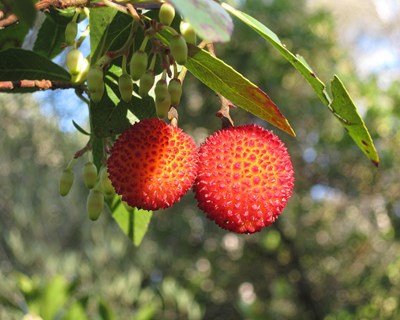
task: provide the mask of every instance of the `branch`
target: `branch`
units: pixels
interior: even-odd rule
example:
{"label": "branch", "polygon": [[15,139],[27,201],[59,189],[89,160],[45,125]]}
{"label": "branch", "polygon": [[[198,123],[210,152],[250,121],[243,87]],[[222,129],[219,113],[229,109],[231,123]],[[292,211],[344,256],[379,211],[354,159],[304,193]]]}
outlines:
{"label": "branch", "polygon": [[83,84],[75,84],[68,81],[34,80],[18,80],[16,81],[0,81],[0,90],[13,90],[21,88],[36,88],[40,90],[48,90],[65,89],[69,89],[71,88],[83,90]]}

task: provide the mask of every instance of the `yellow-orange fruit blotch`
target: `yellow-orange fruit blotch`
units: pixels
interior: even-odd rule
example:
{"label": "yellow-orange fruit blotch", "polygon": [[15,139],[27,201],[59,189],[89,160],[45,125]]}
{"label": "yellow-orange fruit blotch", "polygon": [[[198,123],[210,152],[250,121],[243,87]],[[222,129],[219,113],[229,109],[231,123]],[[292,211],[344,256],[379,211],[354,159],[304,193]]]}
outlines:
{"label": "yellow-orange fruit blotch", "polygon": [[198,164],[198,152],[194,140],[179,128],[167,124],[161,120],[153,118],[154,119],[145,119],[135,124],[122,133],[112,147],[111,154],[107,162],[109,177],[116,191],[129,206],[149,210],[155,210],[172,206],[177,201],[191,188],[196,176]]}
{"label": "yellow-orange fruit blotch", "polygon": [[259,126],[253,125],[240,126],[221,130],[209,137],[201,146],[199,150],[199,166],[198,175],[193,187],[199,207],[206,213],[208,218],[224,229],[239,233],[254,233],[273,223],[284,208],[291,195],[294,184],[294,172],[289,155],[282,141],[271,132]]}

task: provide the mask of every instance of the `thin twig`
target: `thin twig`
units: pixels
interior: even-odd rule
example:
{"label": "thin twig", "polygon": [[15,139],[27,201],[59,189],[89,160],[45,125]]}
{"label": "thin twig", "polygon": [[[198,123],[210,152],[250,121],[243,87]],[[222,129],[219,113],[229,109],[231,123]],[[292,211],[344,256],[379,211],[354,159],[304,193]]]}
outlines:
{"label": "thin twig", "polygon": [[0,90],[13,90],[21,88],[35,88],[41,90],[71,89],[72,88],[83,90],[83,84],[76,84],[69,81],[41,80],[18,80],[16,81],[0,81]]}

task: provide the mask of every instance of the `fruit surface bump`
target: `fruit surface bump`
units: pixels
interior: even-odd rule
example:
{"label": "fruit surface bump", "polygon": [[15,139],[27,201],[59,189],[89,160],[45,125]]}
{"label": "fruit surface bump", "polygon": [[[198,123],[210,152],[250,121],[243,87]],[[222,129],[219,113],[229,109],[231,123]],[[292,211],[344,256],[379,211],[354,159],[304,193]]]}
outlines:
{"label": "fruit surface bump", "polygon": [[110,156],[107,163],[108,167],[109,177],[117,193],[132,207],[148,210],[155,210],[169,207],[179,200],[191,187],[196,176],[198,163],[198,153],[194,140],[179,128],[169,125],[157,118],[140,120],[121,134],[112,147]]}
{"label": "fruit surface bump", "polygon": [[294,172],[289,155],[282,141],[271,132],[257,125],[247,125],[236,127],[232,127],[218,131],[207,139],[199,148],[199,164],[198,175],[193,187],[199,208],[205,212],[209,218],[222,228],[239,233],[253,233],[258,231],[274,222],[282,211],[291,195],[294,184]]}

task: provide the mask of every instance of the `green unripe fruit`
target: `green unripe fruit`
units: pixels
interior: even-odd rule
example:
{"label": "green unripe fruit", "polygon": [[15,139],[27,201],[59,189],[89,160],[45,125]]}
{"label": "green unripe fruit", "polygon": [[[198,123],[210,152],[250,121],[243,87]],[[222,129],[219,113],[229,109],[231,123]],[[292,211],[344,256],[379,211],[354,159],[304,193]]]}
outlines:
{"label": "green unripe fruit", "polygon": [[130,74],[131,76],[133,81],[139,80],[141,76],[145,73],[148,65],[148,56],[146,52],[139,50],[132,55],[132,57],[130,63]]}
{"label": "green unripe fruit", "polygon": [[74,21],[70,21],[67,25],[65,31],[65,41],[68,45],[72,45],[74,42],[77,35],[78,26],[76,22]]}
{"label": "green unripe fruit", "polygon": [[173,57],[178,64],[183,65],[187,62],[188,49],[187,44],[185,40],[182,35],[175,35],[170,42],[169,46],[170,52]]}
{"label": "green unripe fruit", "polygon": [[197,39],[196,33],[192,26],[192,25],[187,22],[183,21],[181,21],[180,26],[180,31],[186,42],[191,44],[196,45]]}
{"label": "green unripe fruit", "polygon": [[97,169],[95,165],[91,162],[90,161],[86,163],[85,164],[83,168],[83,179],[84,183],[87,188],[91,189],[95,186],[97,179]]}
{"label": "green unripe fruit", "polygon": [[181,82],[178,78],[174,78],[172,79],[171,79],[168,85],[168,91],[171,98],[171,105],[176,106],[178,106],[180,102],[182,94],[182,86]]}
{"label": "green unripe fruit", "polygon": [[85,58],[79,49],[73,49],[68,52],[66,59],[66,63],[67,67],[72,75],[76,75],[82,70],[84,66],[84,62]]}
{"label": "green unripe fruit", "polygon": [[103,192],[107,195],[109,196],[114,194],[115,192],[115,190],[108,176],[107,168],[105,167],[104,166],[101,170],[100,177],[101,184]]}
{"label": "green unripe fruit", "polygon": [[62,196],[66,196],[70,191],[73,184],[74,178],[74,174],[72,170],[70,169],[65,169],[62,174],[60,179],[59,186],[59,194]]}
{"label": "green unripe fruit", "polygon": [[121,95],[121,99],[126,102],[128,103],[131,99],[132,98],[133,84],[132,79],[130,75],[126,73],[123,73],[119,78],[118,82],[119,86],[119,90]]}
{"label": "green unripe fruit", "polygon": [[78,74],[74,75],[71,76],[71,82],[76,83],[80,83],[84,82],[87,78],[88,73],[90,65],[88,60],[85,58],[83,62],[81,67],[82,67],[81,71]]}
{"label": "green unripe fruit", "polygon": [[90,94],[92,101],[96,103],[100,102],[104,93],[104,87],[103,72],[101,68],[95,66],[91,66],[89,70],[87,76],[87,83]]}
{"label": "green unripe fruit", "polygon": [[162,79],[160,79],[156,84],[155,89],[154,91],[156,100],[162,101],[168,97],[169,97],[168,86],[166,80]]}
{"label": "green unripe fruit", "polygon": [[167,95],[163,100],[155,99],[156,112],[158,117],[160,118],[164,118],[167,117],[169,109],[170,109],[171,105],[171,101],[169,93],[167,93]]}
{"label": "green unripe fruit", "polygon": [[153,86],[155,81],[155,75],[153,71],[152,70],[148,70],[140,77],[139,94],[142,97],[144,97],[148,95],[148,93]]}
{"label": "green unripe fruit", "polygon": [[163,3],[160,8],[159,13],[159,21],[163,24],[168,26],[171,25],[172,22],[175,16],[175,8],[169,3]]}
{"label": "green unripe fruit", "polygon": [[90,219],[94,221],[98,219],[103,209],[104,205],[104,197],[103,193],[96,189],[91,189],[88,196],[87,201],[87,212]]}

